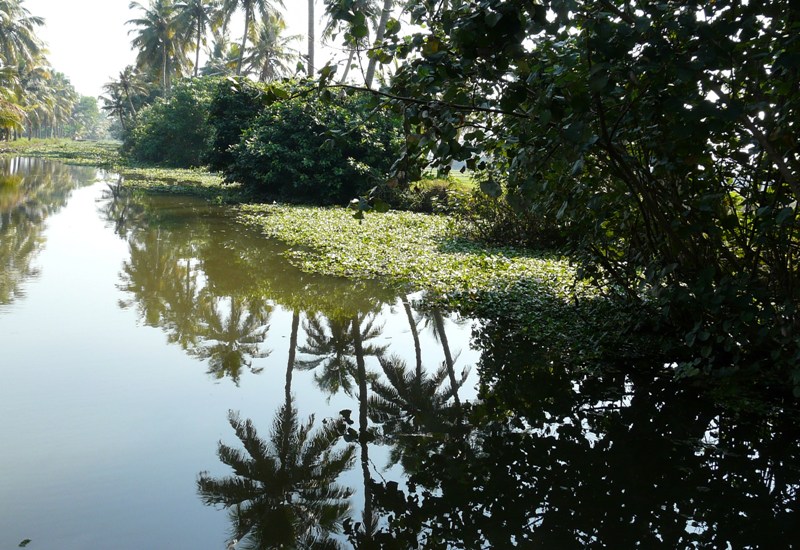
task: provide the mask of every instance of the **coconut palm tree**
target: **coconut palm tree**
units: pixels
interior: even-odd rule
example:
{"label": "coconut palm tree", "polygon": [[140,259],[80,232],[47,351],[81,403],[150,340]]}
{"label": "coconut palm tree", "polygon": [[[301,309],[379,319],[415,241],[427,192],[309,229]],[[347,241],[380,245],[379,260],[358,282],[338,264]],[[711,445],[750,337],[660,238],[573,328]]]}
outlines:
{"label": "coconut palm tree", "polygon": [[[325,12],[326,20],[326,24],[322,32],[323,41],[333,40],[346,26],[339,12],[341,8],[337,2],[326,0],[326,8]],[[357,52],[368,46],[368,37],[357,39],[353,36],[349,35],[346,41],[346,48],[349,50],[348,57],[340,82],[343,83],[346,81]],[[376,24],[378,17],[378,9],[374,0],[352,0],[352,3],[347,7],[351,12],[361,14],[372,24]]]}
{"label": "coconut palm tree", "polygon": [[12,132],[16,132],[22,128],[25,117],[25,113],[21,107],[13,101],[13,96],[6,94],[6,90],[0,89],[0,140],[9,141]]}
{"label": "coconut palm tree", "polygon": [[247,72],[257,74],[260,82],[265,82],[273,80],[289,73],[292,62],[297,59],[297,54],[289,48],[289,43],[300,37],[296,35],[290,36],[280,36],[286,27],[284,20],[278,14],[270,14],[261,22],[255,22],[252,27],[251,37],[252,47],[248,48],[246,60]]}
{"label": "coconut palm tree", "polygon": [[107,112],[109,116],[117,116],[123,131],[127,131],[126,116],[128,109],[128,103],[118,82],[109,82],[102,87],[107,94],[99,97],[103,104],[100,108]]}
{"label": "coconut palm tree", "polygon": [[126,100],[132,117],[135,119],[137,115],[137,111],[134,104],[133,98],[147,95],[147,87],[142,80],[141,75],[134,66],[126,66],[120,73],[117,81],[118,85]]}
{"label": "coconut palm tree", "polygon": [[[407,473],[415,470],[406,459],[421,440],[427,437],[434,437],[447,431],[449,427],[447,421],[451,408],[455,408],[450,399],[455,393],[454,389],[445,384],[449,377],[449,372],[445,363],[433,374],[424,374],[421,369],[411,370],[403,360],[395,356],[383,357],[378,358],[387,382],[376,380],[371,383],[372,394],[369,401],[369,416],[372,421],[382,426],[384,434],[390,442],[394,444],[390,458],[390,464],[402,463]],[[456,390],[462,386],[468,376],[464,372],[457,382]]]}
{"label": "coconut palm tree", "polygon": [[[368,350],[364,345],[363,334],[370,334],[373,330],[371,321],[367,322],[366,330],[362,332],[361,323],[359,315],[355,314],[351,322],[351,332],[356,363],[356,379],[358,384],[359,418],[359,428],[358,437],[360,452],[359,460],[362,472],[364,496],[364,507],[362,515],[362,529],[358,536],[369,546],[378,526],[377,517],[373,510],[372,481],[370,470],[369,448],[368,444],[374,439],[368,424],[368,406],[369,398],[365,357]],[[382,355],[382,351],[377,355]]]}
{"label": "coconut palm tree", "polygon": [[40,55],[31,59],[22,59],[17,61],[17,88],[16,93],[19,104],[26,113],[29,140],[33,137],[34,129],[38,129],[46,123],[55,102],[49,83],[51,76],[51,70],[46,64],[46,59]]}
{"label": "coconut palm tree", "polygon": [[205,43],[205,36],[208,29],[218,26],[221,22],[221,0],[183,0],[175,5],[176,14],[178,26],[186,33],[195,36],[195,42],[194,47],[195,51],[194,78],[199,75],[199,60],[201,45]]}
{"label": "coconut palm tree", "polygon": [[[351,327],[352,319],[328,318],[318,314],[304,320],[304,328],[307,338],[305,345],[299,347],[298,351],[305,355],[316,356],[312,359],[299,359],[296,366],[301,370],[314,370],[321,366],[320,372],[315,372],[315,381],[322,390],[331,395],[343,391],[348,395],[354,395],[354,381],[357,375],[357,366],[353,359],[355,355],[355,348]],[[380,330],[370,321],[360,330],[360,340],[365,342],[380,335]],[[385,351],[385,347],[369,345],[362,345],[362,354],[368,356],[379,356]]]}
{"label": "coconut palm tree", "polygon": [[295,548],[338,547],[330,535],[341,531],[342,522],[349,509],[349,499],[354,491],[335,483],[340,474],[351,467],[354,459],[354,446],[336,448],[344,425],[342,420],[325,423],[323,427],[313,431],[313,415],[304,423],[300,423],[295,405],[290,401],[277,410],[268,439],[261,439],[250,419],[242,421],[237,413],[229,412],[229,421],[245,450],[240,450],[219,442],[218,455],[221,461],[233,469],[234,475],[215,479],[206,472],[200,472],[197,482],[198,493],[204,504],[211,506],[221,505],[229,509],[235,537],[256,548]]}
{"label": "coconut palm tree", "polygon": [[[460,409],[461,404],[457,389],[462,385],[458,383],[454,368],[455,360],[451,350],[446,332],[443,312],[438,308],[434,308],[421,314],[420,318],[430,330],[435,340],[440,342],[444,356],[444,365],[447,369],[448,375],[450,379],[452,394],[456,407]],[[462,379],[465,375],[465,370],[462,374]]]}
{"label": "coconut palm tree", "polygon": [[[374,43],[377,48],[383,41],[387,24],[394,4],[394,0],[384,0],[382,9],[376,32],[375,42]],[[377,61],[377,57],[371,57],[368,64],[367,72],[365,78],[365,87],[370,88],[374,77]]]}
{"label": "coconut palm tree", "polygon": [[64,125],[68,122],[72,115],[74,109],[80,98],[80,96],[64,74],[59,72],[53,72],[51,77],[48,82],[49,88],[54,100],[52,109],[50,113],[50,129],[51,137],[64,137]]}
{"label": "coconut palm tree", "polygon": [[372,509],[372,502],[369,451],[368,445],[374,438],[368,423],[368,382],[373,380],[374,376],[367,372],[365,360],[367,356],[382,356],[386,347],[365,344],[380,334],[380,328],[374,325],[374,320],[369,319],[363,322],[360,314],[356,313],[349,319],[327,319],[328,333],[317,315],[309,319],[306,325],[307,343],[299,349],[304,354],[317,355],[316,359],[298,361],[298,368],[309,370],[322,365],[322,372],[315,373],[315,380],[320,388],[332,394],[342,389],[349,395],[353,395],[354,385],[358,387],[359,421],[357,436],[360,450],[360,464],[362,472],[365,502],[362,517],[362,527],[358,536],[368,544],[377,528],[377,519]]}
{"label": "coconut palm tree", "polygon": [[[264,20],[270,12],[275,12],[272,0],[223,0],[222,10],[226,21],[229,21],[234,13],[240,8],[245,12],[245,22],[237,65],[236,74],[241,75],[246,48],[246,44],[256,11]],[[283,7],[283,0],[273,0],[278,6]]]}
{"label": "coconut palm tree", "polygon": [[239,53],[238,46],[231,44],[226,27],[219,30],[212,30],[212,43],[206,64],[200,72],[205,76],[210,76],[229,75],[234,74],[238,63]]}
{"label": "coconut palm tree", "polygon": [[158,74],[165,95],[169,95],[173,76],[181,74],[183,67],[187,64],[186,53],[190,42],[177,24],[175,6],[171,0],[151,0],[148,8],[135,1],[130,3],[130,8],[142,11],[142,16],[128,21],[126,23],[137,26],[128,33],[136,33],[131,43],[139,52],[137,56],[137,67]]}
{"label": "coconut palm tree", "polygon": [[44,24],[44,18],[31,15],[28,9],[23,6],[21,0],[0,0],[0,67],[13,65],[22,60],[31,60],[39,55],[44,49],[43,45],[35,33],[36,29]]}

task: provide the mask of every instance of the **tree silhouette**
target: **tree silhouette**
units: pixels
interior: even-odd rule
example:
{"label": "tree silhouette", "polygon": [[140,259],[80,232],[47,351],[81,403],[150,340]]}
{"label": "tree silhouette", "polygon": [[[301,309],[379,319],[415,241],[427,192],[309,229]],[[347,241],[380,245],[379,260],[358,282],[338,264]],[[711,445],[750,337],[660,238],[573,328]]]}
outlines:
{"label": "tree silhouette", "polygon": [[313,432],[313,414],[306,423],[300,423],[293,402],[284,404],[276,414],[270,434],[266,440],[260,439],[250,419],[242,421],[236,413],[229,412],[229,421],[245,450],[235,449],[221,442],[217,445],[220,461],[234,469],[234,475],[215,479],[204,471],[197,479],[197,490],[205,505],[221,505],[229,509],[235,537],[251,548],[333,548],[337,546],[331,535],[340,531],[343,519],[349,509],[349,499],[353,490],[335,484],[338,476],[353,464],[354,447],[335,448],[343,429],[343,420],[329,421]]}
{"label": "tree silhouette", "polygon": [[[198,337],[201,343],[187,351],[192,355],[200,359],[209,361],[208,374],[220,379],[226,376],[230,377],[234,383],[238,384],[242,365],[257,373],[262,369],[252,369],[252,359],[267,357],[271,353],[260,348],[266,338],[269,328],[268,324],[271,310],[264,300],[252,298],[247,300],[234,296],[223,298],[211,296],[204,296],[199,309],[199,326]],[[227,303],[227,310],[223,311],[220,307],[223,303]]]}

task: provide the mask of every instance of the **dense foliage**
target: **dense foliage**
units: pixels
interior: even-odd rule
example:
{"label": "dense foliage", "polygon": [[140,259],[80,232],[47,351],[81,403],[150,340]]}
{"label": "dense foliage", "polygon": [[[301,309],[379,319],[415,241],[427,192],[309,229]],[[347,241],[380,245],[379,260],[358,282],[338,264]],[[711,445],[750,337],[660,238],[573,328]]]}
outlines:
{"label": "dense foliage", "polygon": [[263,87],[247,79],[237,79],[227,78],[219,80],[209,107],[208,120],[213,129],[213,138],[211,146],[204,159],[212,170],[222,170],[234,163],[234,155],[231,148],[239,143],[240,137],[267,104],[268,100]]}
{"label": "dense foliage", "polygon": [[154,103],[140,110],[136,123],[130,131],[125,142],[125,151],[133,158],[140,161],[179,167],[200,166],[203,155],[209,148],[213,133],[206,119],[215,83],[213,79],[193,79],[182,81],[175,86],[169,99],[157,99]]}
{"label": "dense foliage", "polygon": [[[800,189],[800,150],[797,139],[800,102],[800,11],[795,3],[782,0],[759,2],[647,2],[548,0],[538,4],[517,0],[436,2],[415,0],[407,5],[412,20],[423,30],[401,38],[400,23],[390,22],[384,47],[372,53],[382,61],[403,60],[384,97],[404,112],[411,129],[407,152],[427,151],[445,167],[451,159],[465,160],[470,167],[488,166],[497,175],[486,182],[485,189],[496,194],[504,182],[518,211],[536,213],[554,235],[566,239],[568,253],[581,261],[585,275],[607,286],[628,302],[657,304],[661,321],[682,331],[685,347],[674,352],[684,374],[746,372],[774,375],[800,390],[800,343],[797,314],[800,227],[795,216]],[[338,1],[339,16],[359,27],[350,2]]]}
{"label": "dense foliage", "polygon": [[225,170],[228,177],[265,196],[321,204],[345,203],[386,179],[394,159],[399,155],[401,143],[400,120],[382,111],[373,109],[364,95],[343,95],[334,102],[323,102],[315,95],[306,93],[276,100],[263,110],[244,133],[239,143],[230,149],[235,161]]}

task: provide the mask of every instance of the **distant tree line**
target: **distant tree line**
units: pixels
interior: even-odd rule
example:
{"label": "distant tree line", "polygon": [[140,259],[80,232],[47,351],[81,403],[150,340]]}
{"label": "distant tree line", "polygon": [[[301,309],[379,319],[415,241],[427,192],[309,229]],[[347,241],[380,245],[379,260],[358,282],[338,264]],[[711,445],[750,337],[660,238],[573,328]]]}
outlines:
{"label": "distant tree line", "polygon": [[7,140],[20,137],[57,137],[98,138],[102,136],[104,128],[96,99],[78,94],[65,75],[52,69],[45,55],[45,46],[35,32],[44,22],[43,18],[32,15],[24,6],[24,0],[1,0],[0,5],[0,139]]}

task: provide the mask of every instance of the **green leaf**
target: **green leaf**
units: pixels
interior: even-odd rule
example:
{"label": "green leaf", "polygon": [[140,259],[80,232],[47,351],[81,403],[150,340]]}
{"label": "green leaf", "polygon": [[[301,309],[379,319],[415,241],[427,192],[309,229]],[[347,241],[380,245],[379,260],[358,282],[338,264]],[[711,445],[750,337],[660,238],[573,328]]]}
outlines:
{"label": "green leaf", "polygon": [[495,198],[499,197],[502,193],[502,188],[498,182],[493,179],[489,179],[480,183],[480,190],[485,194],[491,197]]}
{"label": "green leaf", "polygon": [[794,215],[794,209],[790,207],[784,207],[779,213],[776,218],[776,224],[782,225]]}
{"label": "green leaf", "polygon": [[488,27],[494,28],[503,16],[502,13],[496,12],[488,12],[485,17],[485,21]]}
{"label": "green leaf", "polygon": [[375,198],[373,204],[373,208],[375,212],[381,213],[385,213],[389,211],[390,207],[388,203],[384,201],[379,198]]}
{"label": "green leaf", "polygon": [[401,28],[401,23],[396,19],[392,18],[387,21],[385,33],[385,36],[390,36],[398,34]]}
{"label": "green leaf", "polygon": [[589,86],[592,91],[597,93],[603,91],[606,87],[609,81],[609,75],[604,71],[599,71],[591,76],[590,77],[589,82]]}

